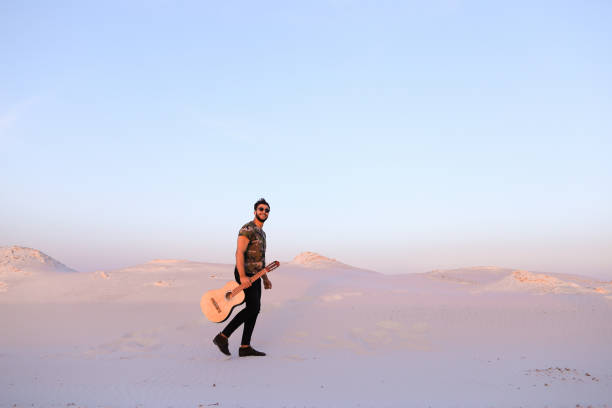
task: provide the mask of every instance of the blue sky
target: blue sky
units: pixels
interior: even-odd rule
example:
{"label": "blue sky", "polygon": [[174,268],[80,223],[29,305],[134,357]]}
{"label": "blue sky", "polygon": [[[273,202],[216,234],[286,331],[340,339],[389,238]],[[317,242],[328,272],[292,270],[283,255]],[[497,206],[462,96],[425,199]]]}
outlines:
{"label": "blue sky", "polygon": [[611,2],[412,2],[339,0],[303,2],[30,2],[6,1],[0,4],[0,166],[4,179],[0,202],[0,244],[35,247],[81,271],[123,267],[160,257],[232,263],[238,227],[252,218],[252,204],[263,195],[273,208],[267,225],[269,259],[287,260],[307,249],[354,265],[392,273],[481,265],[495,265],[549,272],[581,273],[612,278],[612,55]]}

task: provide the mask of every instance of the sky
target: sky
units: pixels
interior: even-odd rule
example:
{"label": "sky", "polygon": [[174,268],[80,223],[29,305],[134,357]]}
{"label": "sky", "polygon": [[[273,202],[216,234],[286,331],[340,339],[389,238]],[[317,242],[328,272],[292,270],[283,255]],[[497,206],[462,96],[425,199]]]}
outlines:
{"label": "sky", "polygon": [[253,218],[253,202],[264,196],[272,208],[265,227],[268,241],[267,259],[290,260],[302,251],[313,251],[349,264],[386,273],[406,273],[484,265],[612,278],[612,19],[612,3],[605,1],[422,1],[180,1],[31,2],[0,1],[0,168],[3,184],[0,194],[0,246],[18,245],[35,248],[80,271],[110,270],[162,258],[233,264],[238,228]]}

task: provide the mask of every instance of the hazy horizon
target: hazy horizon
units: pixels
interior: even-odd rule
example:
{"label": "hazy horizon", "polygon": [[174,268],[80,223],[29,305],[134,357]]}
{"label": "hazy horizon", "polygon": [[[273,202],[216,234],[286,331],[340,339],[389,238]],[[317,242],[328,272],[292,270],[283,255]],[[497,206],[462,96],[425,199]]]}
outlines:
{"label": "hazy horizon", "polygon": [[[332,261],[336,261],[354,268],[374,271],[386,275],[395,275],[432,272],[438,270],[463,270],[493,267],[501,269],[528,270],[535,273],[562,273],[602,279],[612,279],[612,273],[586,273],[582,271],[537,270],[505,265],[473,264],[475,265],[452,265],[439,268],[433,268],[421,270],[391,269],[384,270],[353,264],[348,264],[344,260],[318,253],[313,254],[319,255]],[[77,272],[84,273],[119,270],[129,268],[136,267],[147,263],[159,261],[174,261],[178,260],[182,261],[209,264],[224,264],[230,266],[235,264],[234,260],[225,262],[221,261],[212,261],[204,259],[171,258],[163,257],[154,258],[138,261],[128,262],[121,264],[117,260],[107,263],[108,267],[100,268],[96,267],[90,268],[76,268],[49,254],[37,248],[23,247],[39,251],[70,268]],[[267,259],[267,263],[277,260],[283,263],[292,262],[296,256],[306,253],[313,253],[312,251],[304,251],[288,259],[272,258]],[[0,246],[0,247],[11,247],[9,246]]]}

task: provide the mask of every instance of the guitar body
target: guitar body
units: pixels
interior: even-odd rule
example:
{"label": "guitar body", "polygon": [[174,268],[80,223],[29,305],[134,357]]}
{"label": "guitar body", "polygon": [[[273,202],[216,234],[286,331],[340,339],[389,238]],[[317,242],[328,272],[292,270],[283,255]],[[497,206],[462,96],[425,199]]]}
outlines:
{"label": "guitar body", "polygon": [[[229,281],[223,288],[206,292],[202,297],[200,303],[201,309],[204,315],[211,321],[217,323],[225,321],[230,315],[234,307],[242,304],[245,300],[245,295],[243,290],[245,286],[241,285],[235,281]],[[253,276],[249,278],[252,283],[265,274],[281,266],[278,261],[274,261]]]}
{"label": "guitar body", "polygon": [[242,290],[234,296],[230,298],[229,294],[240,285],[235,281],[229,281],[220,289],[207,291],[202,297],[200,304],[203,314],[211,321],[217,323],[225,321],[230,316],[233,309],[244,302],[245,298],[245,294]]}

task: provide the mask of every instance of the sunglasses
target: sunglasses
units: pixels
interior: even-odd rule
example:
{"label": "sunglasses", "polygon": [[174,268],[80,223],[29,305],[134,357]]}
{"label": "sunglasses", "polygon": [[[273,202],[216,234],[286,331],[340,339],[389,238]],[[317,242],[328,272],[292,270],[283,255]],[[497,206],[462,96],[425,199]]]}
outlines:
{"label": "sunglasses", "polygon": [[270,209],[268,208],[260,207],[256,210],[260,211],[264,211],[265,213],[269,213],[270,211]]}

